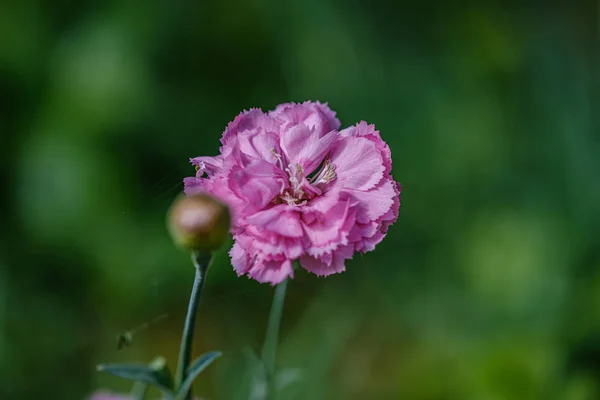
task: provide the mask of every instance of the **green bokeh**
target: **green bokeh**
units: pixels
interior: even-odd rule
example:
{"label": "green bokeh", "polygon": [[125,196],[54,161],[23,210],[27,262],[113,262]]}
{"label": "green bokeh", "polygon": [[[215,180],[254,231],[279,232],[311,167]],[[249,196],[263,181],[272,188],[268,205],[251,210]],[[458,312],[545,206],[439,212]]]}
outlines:
{"label": "green bokeh", "polygon": [[[257,106],[267,110],[282,102],[312,100],[328,101],[345,126],[364,120],[375,124],[393,151],[393,176],[404,184],[400,217],[378,250],[347,262],[348,272],[323,279],[300,270],[288,289],[278,362],[289,378],[302,378],[286,387],[281,399],[531,400],[591,400],[600,398],[600,38],[597,5],[584,1],[561,7],[542,2],[492,1],[431,2],[312,0],[297,2],[254,0],[146,2],[140,0],[72,2],[32,1],[0,5],[0,184],[3,191],[0,236],[0,399],[82,399],[98,386],[127,392],[131,384],[94,372],[97,362],[148,361],[163,354],[174,367],[193,271],[188,256],[173,247],[164,225],[165,212],[182,187],[182,178],[193,174],[188,157],[217,154],[222,128],[242,110]],[[248,399],[253,351],[261,347],[273,288],[234,275],[224,248],[210,272],[200,311],[195,353],[217,349],[225,354],[198,379],[194,391],[209,399]],[[117,352],[115,336],[164,314],[169,316],[135,333],[132,347]]]}

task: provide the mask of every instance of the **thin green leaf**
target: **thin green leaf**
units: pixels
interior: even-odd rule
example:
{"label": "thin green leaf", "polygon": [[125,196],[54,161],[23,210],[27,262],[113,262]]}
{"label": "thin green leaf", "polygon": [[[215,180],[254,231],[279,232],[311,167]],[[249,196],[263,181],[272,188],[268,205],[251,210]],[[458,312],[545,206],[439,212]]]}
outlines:
{"label": "thin green leaf", "polygon": [[193,382],[200,373],[217,358],[221,356],[222,352],[212,351],[204,354],[192,362],[192,363],[188,369],[186,377],[181,386],[178,393],[177,392],[176,400],[180,400],[185,398],[185,396],[189,391],[191,387]]}
{"label": "thin green leaf", "polygon": [[141,364],[102,364],[97,367],[98,371],[104,371],[119,377],[148,384],[157,388],[163,392],[172,395],[173,391],[173,383],[172,378],[165,364],[159,365],[153,362],[153,366],[149,366]]}
{"label": "thin green leaf", "polygon": [[303,374],[301,368],[288,368],[290,369],[285,369],[277,372],[276,377],[276,387],[278,390],[282,390],[292,384],[299,382],[303,380]]}

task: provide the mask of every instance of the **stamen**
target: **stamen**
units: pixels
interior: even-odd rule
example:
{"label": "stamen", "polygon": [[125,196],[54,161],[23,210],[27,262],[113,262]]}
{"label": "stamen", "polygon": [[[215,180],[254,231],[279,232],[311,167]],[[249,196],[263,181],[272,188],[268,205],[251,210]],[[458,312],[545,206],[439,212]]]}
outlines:
{"label": "stamen", "polygon": [[293,174],[292,173],[289,167],[284,170],[288,173],[290,183],[291,183],[294,188],[297,186],[298,182],[298,181],[295,175]]}
{"label": "stamen", "polygon": [[285,181],[283,180],[281,180],[281,183],[280,194],[284,194],[283,193],[285,189]]}
{"label": "stamen", "polygon": [[289,205],[300,206],[308,203],[308,197],[312,198],[316,190],[320,193],[320,189],[316,188],[311,189],[311,185],[308,185],[309,191],[309,197],[302,187],[308,182],[304,175],[304,170],[300,164],[296,163],[295,165],[290,165],[284,170],[288,175],[290,185],[288,189],[283,188],[279,197],[283,201]]}
{"label": "stamen", "polygon": [[311,184],[315,185],[324,184],[336,179],[335,165],[331,164],[330,159],[326,159],[323,164],[322,168],[318,175],[312,179]]}
{"label": "stamen", "polygon": [[288,203],[288,205],[296,206],[296,198],[292,197],[289,193],[285,193],[282,197],[282,201],[283,200]]}
{"label": "stamen", "polygon": [[271,148],[270,150],[277,159],[279,164],[280,169],[284,170],[283,165],[282,158],[280,154],[274,149],[276,148]]}

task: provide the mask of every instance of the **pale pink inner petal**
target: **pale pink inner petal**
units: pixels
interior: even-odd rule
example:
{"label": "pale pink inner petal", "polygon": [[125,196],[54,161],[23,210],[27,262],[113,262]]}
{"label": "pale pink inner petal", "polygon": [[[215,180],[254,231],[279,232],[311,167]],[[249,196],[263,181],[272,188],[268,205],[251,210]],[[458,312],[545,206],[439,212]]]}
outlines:
{"label": "pale pink inner petal", "polygon": [[338,137],[337,131],[332,131],[322,136],[317,131],[309,129],[306,125],[302,124],[297,126],[282,135],[281,140],[281,147],[285,153],[290,164],[298,164],[303,168],[303,172],[306,176],[313,172],[323,160],[325,156],[332,148]]}
{"label": "pale pink inner petal", "polygon": [[346,137],[340,139],[331,151],[331,163],[335,165],[336,177],[335,185],[342,185],[343,188],[362,190],[368,190],[372,188],[382,179],[385,168],[384,168],[382,158],[374,143],[367,139],[359,137]]}
{"label": "pale pink inner petal", "polygon": [[327,105],[306,102],[302,104],[288,103],[278,106],[275,110],[270,112],[269,115],[278,120],[282,126],[282,133],[300,124],[304,124],[319,135],[319,137],[331,131],[339,128],[339,121]]}
{"label": "pale pink inner petal", "polygon": [[245,154],[253,158],[257,158],[275,164],[279,162],[278,156],[281,152],[279,144],[279,136],[273,132],[263,132],[262,129],[256,131],[247,131],[238,135],[239,145],[239,149]]}
{"label": "pale pink inner petal", "polygon": [[275,233],[287,237],[294,237],[298,238],[304,235],[299,213],[288,205],[280,204],[258,212],[246,217],[246,223],[257,226],[269,232]]}
{"label": "pale pink inner petal", "polygon": [[229,144],[231,140],[235,138],[240,132],[242,132],[260,127],[267,132],[279,132],[279,123],[264,113],[259,109],[255,108],[244,112],[239,115],[231,122],[227,126],[221,140],[222,145]]}
{"label": "pale pink inner petal", "polygon": [[342,137],[347,137],[358,136],[357,133],[357,127],[355,126],[350,126],[339,131],[339,135]]}
{"label": "pale pink inner petal", "polygon": [[339,137],[338,131],[331,131],[316,141],[308,143],[303,147],[298,155],[297,154],[298,163],[303,166],[305,175],[311,174],[319,165],[322,162],[326,155],[332,148]]}
{"label": "pale pink inner petal", "polygon": [[280,169],[273,165],[261,160],[255,160],[247,168],[237,167],[232,168],[229,175],[229,188],[239,197],[247,201],[248,209],[257,210],[262,209],[272,201],[275,197],[279,195],[286,182],[286,177]]}
{"label": "pale pink inner petal", "polygon": [[332,189],[324,193],[320,196],[315,198],[302,208],[303,219],[306,223],[311,219],[317,217],[321,218],[332,208],[337,205],[340,201],[340,195],[341,187],[333,187]]}

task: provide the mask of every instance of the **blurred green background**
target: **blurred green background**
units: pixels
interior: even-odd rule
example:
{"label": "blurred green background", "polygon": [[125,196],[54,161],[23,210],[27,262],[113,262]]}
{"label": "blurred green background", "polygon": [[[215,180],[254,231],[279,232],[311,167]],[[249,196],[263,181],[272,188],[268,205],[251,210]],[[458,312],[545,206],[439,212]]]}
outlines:
{"label": "blurred green background", "polygon": [[[188,157],[217,154],[222,129],[243,109],[258,107],[268,110],[282,102],[312,100],[328,101],[345,126],[364,120],[375,124],[392,149],[395,176],[404,186],[400,218],[375,252],[348,261],[346,273],[322,279],[301,270],[288,289],[281,338],[279,366],[303,377],[284,391],[280,399],[525,400],[600,400],[600,90],[599,11],[594,2],[489,1],[423,2],[335,0],[277,1],[258,0],[156,1],[127,0],[96,2],[28,0],[0,4],[0,184],[2,189],[0,239],[0,399],[82,399],[98,386],[128,392],[129,383],[95,372],[97,362],[147,361],[161,353],[174,368],[193,271],[187,255],[174,249],[164,227],[165,211],[182,188],[182,178],[193,174]],[[251,364],[247,353],[261,347],[273,288],[235,275],[223,250],[210,274],[201,306],[195,353],[220,348],[226,355],[208,368],[194,387],[206,399],[248,399]],[[164,314],[169,316],[135,333],[132,347],[117,351],[115,336]]]}

